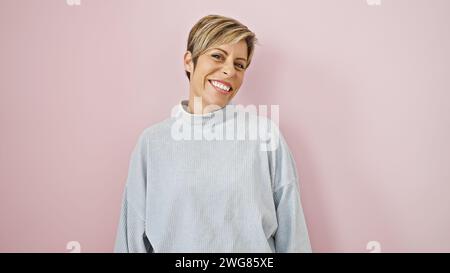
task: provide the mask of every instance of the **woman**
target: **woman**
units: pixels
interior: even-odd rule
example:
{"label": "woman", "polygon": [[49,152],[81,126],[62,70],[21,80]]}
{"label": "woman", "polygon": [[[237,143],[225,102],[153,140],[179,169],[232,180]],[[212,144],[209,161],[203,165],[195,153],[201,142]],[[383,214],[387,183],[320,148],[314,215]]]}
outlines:
{"label": "woman", "polygon": [[[258,127],[248,125],[245,120],[236,117],[243,112],[230,102],[240,89],[244,79],[244,74],[250,65],[256,41],[255,34],[239,22],[231,18],[215,15],[210,15],[200,19],[190,31],[184,61],[185,70],[190,84],[189,100],[181,100],[170,118],[146,128],[141,134],[131,156],[127,181],[124,192],[120,221],[115,246],[115,252],[310,252],[311,248],[300,199],[297,173],[293,157],[283,137],[271,121],[268,126],[280,136],[275,149],[261,149],[261,142],[254,139],[236,138],[236,132],[243,128],[247,136]],[[262,117],[250,114],[249,119],[259,124],[266,120]]]}

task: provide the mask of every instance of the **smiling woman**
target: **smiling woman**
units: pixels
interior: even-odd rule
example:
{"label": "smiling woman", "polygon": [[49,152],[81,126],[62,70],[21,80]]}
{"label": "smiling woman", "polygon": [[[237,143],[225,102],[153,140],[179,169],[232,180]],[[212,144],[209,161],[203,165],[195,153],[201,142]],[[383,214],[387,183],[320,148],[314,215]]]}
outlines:
{"label": "smiling woman", "polygon": [[[191,113],[202,114],[208,105],[215,105],[222,107],[228,104],[237,93],[244,80],[244,75],[251,62],[255,45],[257,41],[255,34],[237,20],[217,15],[210,15],[204,17],[196,23],[189,34],[187,45],[187,50],[184,56],[184,64],[187,76],[190,82],[190,91],[188,109]],[[203,109],[193,109],[194,96],[202,97],[202,103]]]}
{"label": "smiling woman", "polygon": [[[261,127],[247,126],[244,111],[230,103],[242,85],[245,72],[250,64],[256,40],[254,33],[236,20],[218,15],[210,15],[201,19],[191,30],[188,40],[188,48],[184,55],[184,64],[189,83],[189,100],[182,100],[174,109],[176,114],[165,120],[146,128],[140,136],[131,156],[127,181],[124,193],[120,220],[115,247],[115,252],[311,252],[306,224],[299,196],[298,179],[294,160],[283,137],[274,123],[261,116],[253,115],[247,120],[254,120],[259,125],[268,123],[275,133],[267,141],[271,142],[273,149],[262,148],[259,141],[251,138],[254,128],[258,131]],[[226,139],[180,138],[174,134],[180,123],[188,133],[201,131],[205,135],[215,135],[224,124],[232,124],[245,129],[249,138],[243,138],[232,132]]]}

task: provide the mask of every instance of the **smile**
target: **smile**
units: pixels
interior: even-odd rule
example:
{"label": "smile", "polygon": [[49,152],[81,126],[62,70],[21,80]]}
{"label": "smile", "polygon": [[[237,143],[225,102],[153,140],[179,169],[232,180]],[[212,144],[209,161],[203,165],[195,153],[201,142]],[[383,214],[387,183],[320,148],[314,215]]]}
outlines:
{"label": "smile", "polygon": [[208,80],[215,90],[223,94],[227,94],[231,93],[232,89],[232,87],[221,83],[217,81],[213,80]]}

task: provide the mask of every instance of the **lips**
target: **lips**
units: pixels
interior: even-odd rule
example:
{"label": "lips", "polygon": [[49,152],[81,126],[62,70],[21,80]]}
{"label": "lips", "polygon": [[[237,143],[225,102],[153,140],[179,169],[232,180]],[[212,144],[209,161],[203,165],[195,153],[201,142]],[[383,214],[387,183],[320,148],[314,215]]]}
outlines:
{"label": "lips", "polygon": [[212,79],[210,80],[218,82],[226,86],[231,87],[233,86],[228,82],[220,80]]}
{"label": "lips", "polygon": [[[232,93],[233,89],[229,83],[218,80],[208,80],[208,81],[215,90],[223,94],[228,94]],[[226,86],[228,86],[231,88],[228,91],[224,90],[219,87],[214,85],[212,82],[213,81],[220,82],[222,84]]]}

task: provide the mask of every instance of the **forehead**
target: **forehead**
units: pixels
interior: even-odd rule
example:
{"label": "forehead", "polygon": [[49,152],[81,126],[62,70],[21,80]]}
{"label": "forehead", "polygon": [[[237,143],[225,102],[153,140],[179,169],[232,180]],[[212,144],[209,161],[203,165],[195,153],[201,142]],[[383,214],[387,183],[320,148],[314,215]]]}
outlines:
{"label": "forehead", "polygon": [[232,54],[236,56],[237,57],[241,57],[246,59],[247,55],[247,45],[245,41],[243,40],[242,40],[237,43],[231,44],[232,43],[227,44],[223,44],[215,46],[214,46],[209,50],[221,49],[225,51],[229,54]]}

